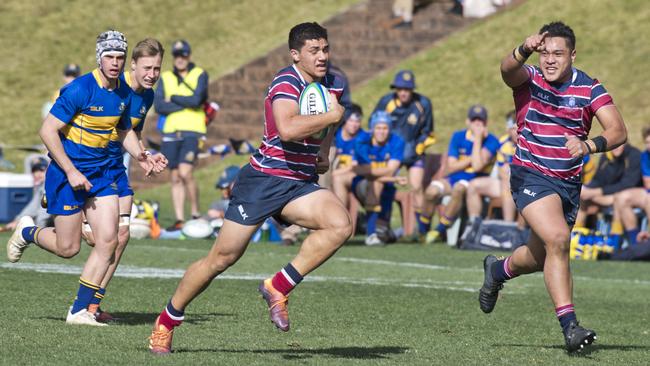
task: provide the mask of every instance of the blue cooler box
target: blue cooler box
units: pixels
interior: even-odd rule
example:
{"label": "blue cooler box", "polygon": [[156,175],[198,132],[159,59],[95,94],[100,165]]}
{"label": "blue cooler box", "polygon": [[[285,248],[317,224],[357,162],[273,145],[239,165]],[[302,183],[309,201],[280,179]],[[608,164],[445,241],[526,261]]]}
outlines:
{"label": "blue cooler box", "polygon": [[31,174],[0,173],[0,223],[11,222],[14,218],[31,200],[33,193],[33,179]]}

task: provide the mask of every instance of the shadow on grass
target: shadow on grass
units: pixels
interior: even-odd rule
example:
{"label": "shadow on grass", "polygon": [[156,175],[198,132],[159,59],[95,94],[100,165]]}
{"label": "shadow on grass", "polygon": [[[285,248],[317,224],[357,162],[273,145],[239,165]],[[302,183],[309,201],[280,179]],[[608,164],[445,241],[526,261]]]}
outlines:
{"label": "shadow on grass", "polygon": [[[110,324],[119,325],[133,326],[140,325],[153,325],[154,322],[159,313],[124,312],[110,312],[117,320]],[[198,324],[212,320],[217,317],[232,317],[236,314],[228,313],[206,313],[202,314],[192,314],[191,318],[187,318],[183,323],[190,324]],[[43,319],[59,321],[65,321],[65,317],[58,317],[49,316],[45,317],[40,317],[37,319]]]}
{"label": "shadow on grass", "polygon": [[189,349],[183,348],[174,350],[174,353],[217,352],[223,353],[246,354],[280,354],[283,359],[292,360],[308,359],[317,356],[351,359],[385,359],[392,355],[403,354],[410,348],[402,347],[381,346],[371,347],[336,347],[303,349],[298,346],[289,346],[292,348],[282,349],[243,349],[239,350],[227,349]]}
{"label": "shadow on grass", "polygon": [[[571,357],[582,357],[589,358],[589,356],[602,350],[631,351],[645,351],[650,350],[650,346],[640,345],[624,345],[602,344],[596,343],[582,351],[570,354]],[[494,347],[518,347],[533,348],[565,350],[564,345],[546,345],[524,344],[493,344]]]}

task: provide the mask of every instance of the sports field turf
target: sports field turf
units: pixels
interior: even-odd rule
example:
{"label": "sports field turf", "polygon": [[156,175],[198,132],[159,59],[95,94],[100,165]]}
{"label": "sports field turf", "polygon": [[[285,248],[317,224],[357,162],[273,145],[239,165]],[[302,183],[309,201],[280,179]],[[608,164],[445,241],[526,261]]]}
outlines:
{"label": "sports field turf", "polygon": [[[73,260],[58,259],[37,248],[29,248],[19,264],[0,263],[0,363],[6,365],[32,364],[64,365],[157,364],[195,365],[202,364],[238,365],[302,364],[517,365],[648,364],[650,352],[650,266],[646,263],[620,263],[580,262],[573,265],[577,314],[584,324],[598,331],[598,341],[592,353],[579,357],[566,356],[559,327],[540,275],[527,276],[508,283],[493,314],[485,315],[478,310],[477,291],[482,280],[481,260],[486,253],[458,251],[442,245],[426,246],[402,244],[379,248],[368,248],[353,242],[347,245],[322,267],[308,277],[291,296],[290,311],[292,329],[288,334],[277,331],[269,321],[266,309],[256,290],[259,280],[275,272],[290,260],[298,248],[253,243],[245,256],[187,309],[186,322],[175,333],[175,354],[163,358],[151,356],[145,348],[153,320],[171,295],[186,266],[207,251],[212,242],[200,240],[170,241],[132,240],[117,276],[109,288],[103,306],[123,319],[120,324],[102,328],[65,325],[64,316],[76,291],[80,268],[88,253],[87,247]],[[0,242],[5,243],[9,235],[1,233]]]}

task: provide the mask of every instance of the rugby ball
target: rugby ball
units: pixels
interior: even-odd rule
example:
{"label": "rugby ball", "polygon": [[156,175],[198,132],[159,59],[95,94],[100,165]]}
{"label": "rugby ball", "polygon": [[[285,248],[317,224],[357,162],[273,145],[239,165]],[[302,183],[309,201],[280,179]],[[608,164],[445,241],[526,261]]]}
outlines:
{"label": "rugby ball", "polygon": [[182,234],[189,238],[199,239],[203,239],[208,238],[212,236],[214,230],[212,226],[207,220],[201,219],[193,219],[195,220],[190,220],[185,223],[182,228]]}
{"label": "rugby ball", "polygon": [[149,220],[137,218],[132,218],[129,227],[130,235],[132,238],[139,239],[144,239],[149,237],[151,233],[151,224]]}
{"label": "rugby ball", "polygon": [[[301,115],[315,115],[324,113],[328,111],[330,106],[330,99],[331,97],[328,89],[318,82],[312,82],[305,87],[300,96],[299,103]],[[319,139],[323,139],[327,134],[329,128],[327,128],[311,136],[312,138]]]}

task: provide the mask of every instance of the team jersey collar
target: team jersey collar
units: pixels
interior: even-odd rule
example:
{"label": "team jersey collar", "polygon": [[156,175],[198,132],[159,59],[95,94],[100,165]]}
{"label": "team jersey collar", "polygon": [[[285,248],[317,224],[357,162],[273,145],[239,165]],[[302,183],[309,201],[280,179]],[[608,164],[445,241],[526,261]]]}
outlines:
{"label": "team jersey collar", "polygon": [[576,81],[578,74],[576,67],[572,67],[572,74],[571,79],[563,83],[548,83],[556,89],[560,91],[564,91]]}
{"label": "team jersey collar", "polygon": [[292,66],[291,66],[294,70],[295,72],[298,76],[300,78],[301,84],[306,86],[308,84],[298,69],[295,65],[296,64],[292,64]]}
{"label": "team jersey collar", "polygon": [[[100,88],[108,90],[106,87],[104,87],[100,74],[100,70],[97,68],[92,71],[92,74],[95,80]],[[116,88],[114,89],[118,89],[120,86],[120,81],[119,76],[116,81]]]}
{"label": "team jersey collar", "polygon": [[473,135],[472,131],[468,128],[467,130],[466,128],[465,139],[469,141],[473,141]]}
{"label": "team jersey collar", "polygon": [[142,90],[139,93],[138,91],[133,89],[131,76],[131,72],[129,71],[124,71],[123,73],[124,79],[126,83],[131,89],[133,93],[140,95],[144,94],[145,89],[141,87]]}

